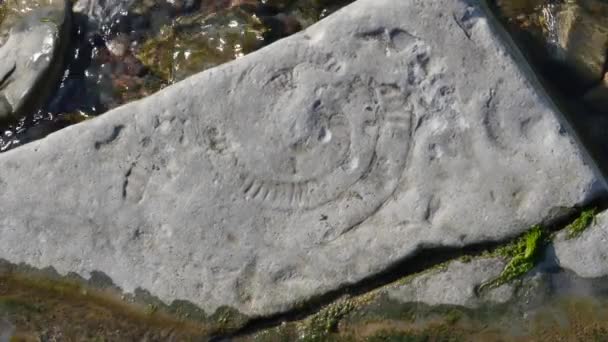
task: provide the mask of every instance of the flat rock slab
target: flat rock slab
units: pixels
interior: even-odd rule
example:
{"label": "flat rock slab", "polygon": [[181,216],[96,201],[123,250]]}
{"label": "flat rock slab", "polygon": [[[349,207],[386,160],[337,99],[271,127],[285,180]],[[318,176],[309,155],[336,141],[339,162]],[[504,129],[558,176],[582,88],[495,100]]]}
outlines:
{"label": "flat rock slab", "polygon": [[427,272],[415,277],[401,285],[389,287],[383,291],[388,297],[402,303],[424,303],[430,305],[452,305],[477,308],[485,304],[505,303],[513,298],[515,294],[515,287],[511,284],[505,284],[479,293],[478,289],[482,285],[499,277],[507,263],[504,258],[494,257],[487,258],[483,257],[474,259],[468,262],[457,260],[451,262],[441,268]]}
{"label": "flat rock slab", "polygon": [[581,277],[588,278],[598,278],[608,276],[608,212],[604,211],[596,216],[594,221],[579,237],[569,240],[567,232],[560,233],[554,240],[553,245],[556,258],[561,267],[571,270]]}
{"label": "flat rock slab", "polygon": [[307,299],[375,274],[425,248],[459,247],[513,236],[567,208],[586,202],[597,194],[598,182],[569,133],[559,124],[553,106],[527,80],[474,2],[459,0],[360,0],[300,33],[229,64],[193,76],[154,95],[0,156],[0,258],[87,276],[92,271],[103,271],[127,292],[140,287],[165,300],[189,300],[210,312],[225,304],[253,317],[287,310]]}

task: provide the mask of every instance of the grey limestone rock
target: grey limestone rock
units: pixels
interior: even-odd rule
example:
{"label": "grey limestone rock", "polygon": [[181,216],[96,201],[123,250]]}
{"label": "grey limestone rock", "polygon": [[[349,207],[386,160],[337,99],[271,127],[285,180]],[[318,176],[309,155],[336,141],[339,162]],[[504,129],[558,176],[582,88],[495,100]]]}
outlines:
{"label": "grey limestone rock", "polygon": [[579,237],[572,239],[567,239],[567,232],[560,233],[555,239],[553,243],[556,258],[561,267],[568,269],[585,278],[596,278],[608,276],[608,212],[602,212],[596,218],[592,225],[583,232]]}
{"label": "grey limestone rock", "polygon": [[[10,21],[15,21],[10,28],[7,39],[0,48],[0,121],[18,118],[29,113],[44,103],[50,91],[61,75],[63,59],[68,45],[70,25],[70,18],[69,1],[55,1],[39,4],[30,12],[22,16],[11,15]],[[10,9],[11,4],[5,4]]]}
{"label": "grey limestone rock", "polygon": [[507,284],[479,293],[479,286],[500,276],[506,264],[505,260],[501,258],[477,258],[469,262],[455,261],[451,262],[444,268],[430,271],[414,278],[405,284],[385,290],[389,298],[403,303],[420,302],[430,305],[455,305],[476,308],[483,304],[494,303],[505,303],[514,297],[515,288],[512,284]]}
{"label": "grey limestone rock", "polygon": [[140,287],[165,300],[189,300],[210,312],[225,304],[253,317],[287,310],[300,302],[372,275],[427,248],[461,246],[511,237],[554,215],[556,208],[577,206],[597,196],[598,181],[573,139],[557,120],[557,111],[545,95],[530,83],[475,2],[458,0],[359,0],[302,32],[225,65],[197,74],[148,98],[120,107],[98,118],[65,129],[46,138],[0,155],[0,258],[87,276],[92,270],[105,273],[127,292]]}

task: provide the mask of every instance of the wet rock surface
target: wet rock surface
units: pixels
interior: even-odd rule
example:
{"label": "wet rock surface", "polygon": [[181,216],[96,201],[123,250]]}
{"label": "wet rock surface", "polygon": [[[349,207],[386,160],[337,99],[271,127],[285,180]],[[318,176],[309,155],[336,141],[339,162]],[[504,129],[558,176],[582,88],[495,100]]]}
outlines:
{"label": "wet rock surface", "polygon": [[4,22],[14,22],[4,37],[4,41],[0,48],[0,121],[5,122],[10,120],[15,121],[42,106],[46,97],[59,80],[62,72],[63,59],[69,43],[70,15],[69,2],[63,1],[56,1],[46,4],[35,3],[35,10],[25,15],[19,15],[19,5],[1,4],[6,17],[1,25],[8,25]]}
{"label": "wet rock surface", "polygon": [[252,317],[286,311],[307,300],[373,275],[426,249],[463,246],[513,237],[537,223],[559,217],[564,209],[586,203],[598,194],[598,180],[572,137],[557,119],[557,112],[542,92],[531,84],[493,31],[484,13],[472,2],[457,0],[407,2],[361,0],[300,33],[232,62],[196,75],[145,98],[0,156],[0,202],[0,258],[41,268],[51,265],[62,273],[74,272],[86,277],[93,271],[102,271],[127,293],[141,287],[168,302],[177,299],[189,300],[209,313],[225,305]]}

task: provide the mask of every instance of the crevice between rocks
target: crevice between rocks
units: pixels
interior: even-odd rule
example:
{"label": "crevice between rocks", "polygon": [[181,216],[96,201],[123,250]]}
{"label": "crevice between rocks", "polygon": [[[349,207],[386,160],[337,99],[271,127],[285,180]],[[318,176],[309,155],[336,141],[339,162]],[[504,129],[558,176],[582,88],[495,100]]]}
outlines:
{"label": "crevice between rocks", "polygon": [[[474,244],[464,247],[422,246],[411,256],[396,262],[383,271],[365,278],[355,284],[349,284],[311,299],[298,307],[291,310],[263,317],[254,318],[239,329],[230,333],[209,337],[212,342],[228,341],[234,338],[247,336],[279,326],[284,323],[299,321],[312,316],[320,311],[325,307],[343,298],[357,297],[389,285],[399,280],[425,271],[444,263],[456,260],[462,257],[480,257],[486,252],[491,251],[515,241],[526,232],[498,241],[489,241]],[[552,233],[562,230],[579,217],[582,212],[595,208],[598,213],[608,209],[608,195],[604,195],[580,207],[567,209],[559,215],[540,223],[547,232]]]}

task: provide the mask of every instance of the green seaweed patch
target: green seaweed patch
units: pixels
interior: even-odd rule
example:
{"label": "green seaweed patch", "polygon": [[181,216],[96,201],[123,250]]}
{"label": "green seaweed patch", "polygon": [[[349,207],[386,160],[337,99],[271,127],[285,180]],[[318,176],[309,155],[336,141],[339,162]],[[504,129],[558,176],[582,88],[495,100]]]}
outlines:
{"label": "green seaweed patch", "polygon": [[594,224],[597,212],[597,208],[593,208],[582,212],[580,216],[566,227],[566,239],[573,239],[579,237],[593,222]]}
{"label": "green seaweed patch", "polygon": [[323,333],[328,333],[332,331],[338,324],[339,320],[355,309],[355,305],[353,301],[349,300],[340,301],[329,306],[323,310],[317,315],[312,318],[311,323],[311,327]]}
{"label": "green seaweed patch", "polygon": [[226,306],[222,306],[217,309],[214,314],[210,318],[210,322],[214,323],[214,327],[218,333],[229,333],[237,330],[245,325],[249,318],[241,313],[237,310],[233,308]]}
{"label": "green seaweed patch", "polygon": [[311,342],[316,341],[326,341],[328,337],[336,328],[342,319],[352,312],[374,300],[378,294],[374,291],[361,296],[350,298],[344,298],[328,305],[311,317],[300,323],[299,328],[300,332],[299,336],[301,341]]}
{"label": "green seaweed patch", "polygon": [[479,291],[498,287],[515,279],[527,273],[536,265],[541,247],[546,243],[546,234],[540,225],[536,225],[513,243],[499,248],[493,254],[511,259],[498,277],[481,285]]}

